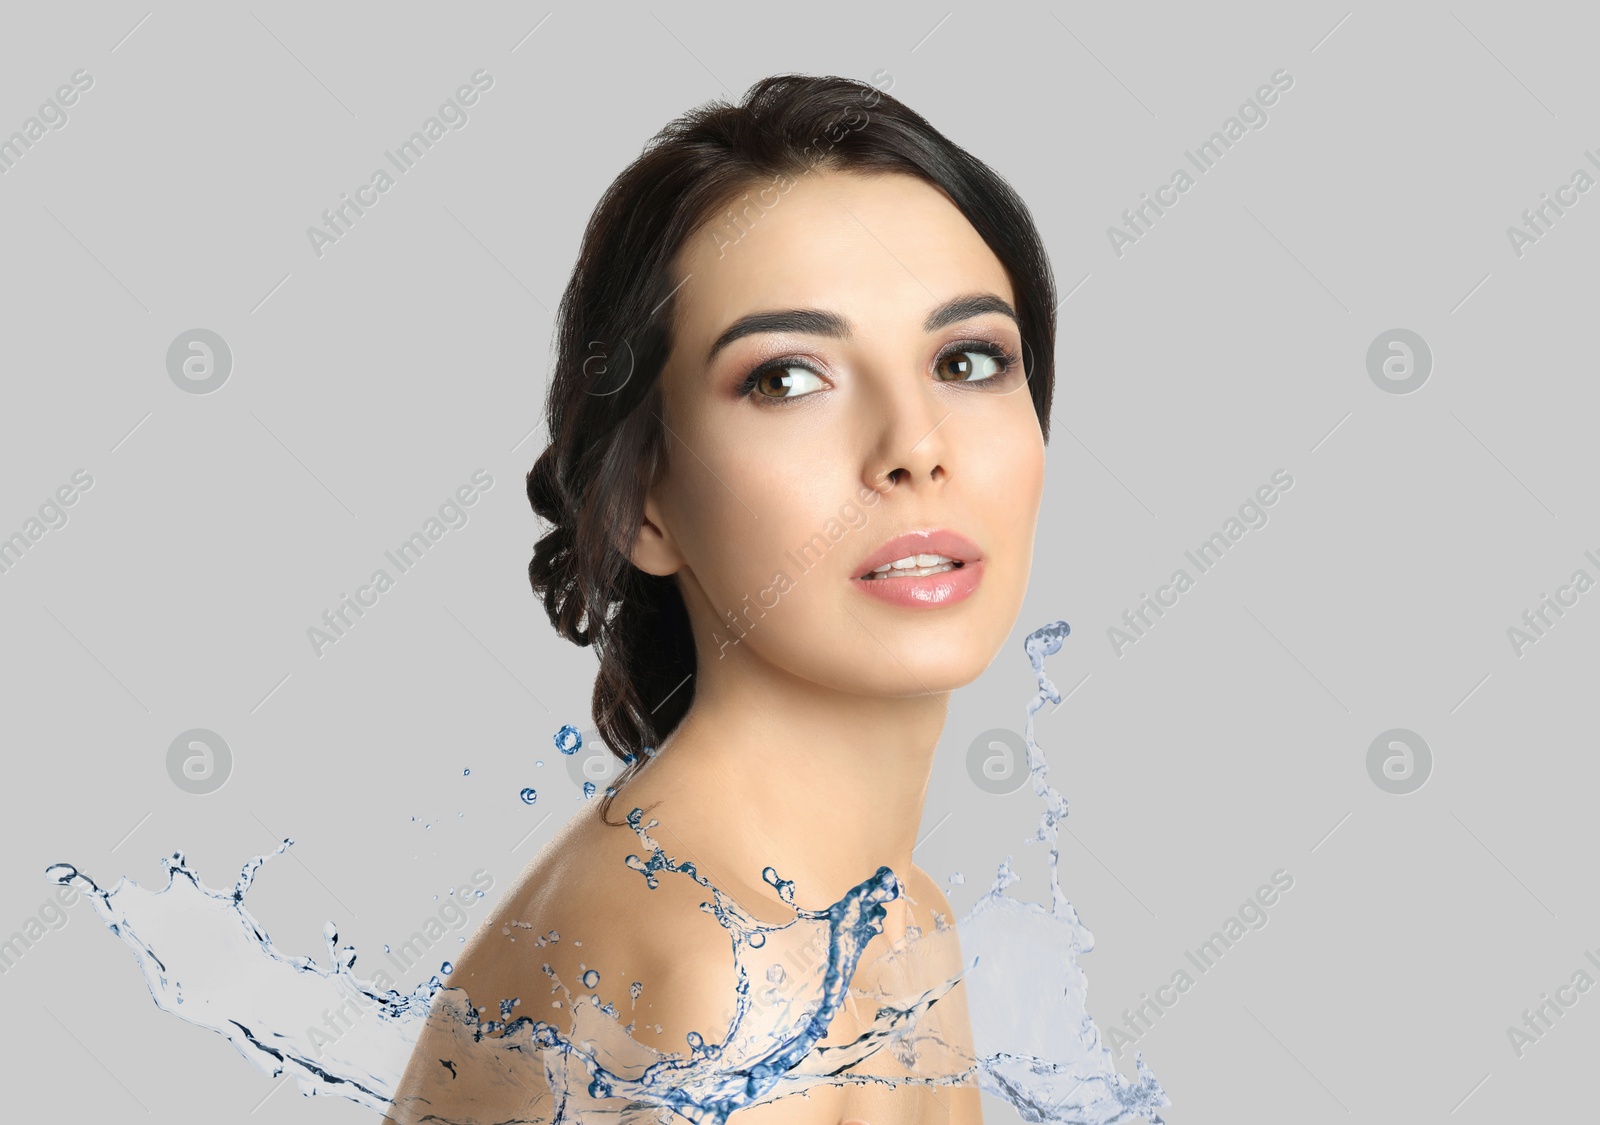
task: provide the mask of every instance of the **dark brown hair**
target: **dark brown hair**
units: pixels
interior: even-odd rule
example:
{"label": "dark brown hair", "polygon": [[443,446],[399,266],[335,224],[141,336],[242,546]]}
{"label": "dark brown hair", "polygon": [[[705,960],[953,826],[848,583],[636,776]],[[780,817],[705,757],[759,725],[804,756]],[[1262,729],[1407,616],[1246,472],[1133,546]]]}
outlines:
{"label": "dark brown hair", "polygon": [[[546,404],[549,442],[526,477],[529,503],[550,529],[538,540],[529,568],[529,579],[559,634],[574,643],[594,646],[600,661],[592,698],[592,718],[606,745],[625,767],[612,782],[599,811],[606,817],[612,797],[682,719],[694,697],[695,647],[686,610],[674,579],[643,573],[629,559],[647,490],[666,465],[658,378],[671,351],[675,296],[672,263],[688,239],[719,217],[728,231],[742,232],[752,190],[818,170],[911,174],[943,190],[996,255],[1013,284],[1031,398],[1046,439],[1054,377],[1055,285],[1042,243],[1023,201],[1001,177],[898,100],[857,79],[789,74],[762,79],[734,106],[716,99],[669,122],[605,191],[587,224],[573,271],[560,303]],[[744,197],[741,214],[729,210]]]}

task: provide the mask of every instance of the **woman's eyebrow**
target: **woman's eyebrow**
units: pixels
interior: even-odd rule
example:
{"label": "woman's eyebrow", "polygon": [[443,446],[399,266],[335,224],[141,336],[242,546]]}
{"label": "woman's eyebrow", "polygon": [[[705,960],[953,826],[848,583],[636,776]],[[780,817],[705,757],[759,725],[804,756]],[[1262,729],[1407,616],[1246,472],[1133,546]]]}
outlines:
{"label": "woman's eyebrow", "polygon": [[[759,312],[747,315],[734,322],[713,344],[706,358],[707,365],[726,347],[742,337],[756,334],[781,332],[807,334],[849,339],[854,329],[848,319],[826,310],[797,308]],[[984,292],[964,295],[948,301],[929,311],[923,323],[924,332],[932,332],[947,325],[987,313],[1000,313],[1020,324],[1016,312],[1009,303],[996,294]]]}

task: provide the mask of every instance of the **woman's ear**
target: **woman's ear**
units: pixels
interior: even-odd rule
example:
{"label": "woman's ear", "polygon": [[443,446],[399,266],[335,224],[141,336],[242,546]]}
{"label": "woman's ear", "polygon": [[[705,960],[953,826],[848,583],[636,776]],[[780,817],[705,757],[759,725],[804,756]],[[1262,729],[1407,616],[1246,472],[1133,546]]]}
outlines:
{"label": "woman's ear", "polygon": [[644,572],[658,576],[666,576],[675,573],[685,565],[685,561],[669,531],[652,490],[647,496],[629,556],[633,564]]}

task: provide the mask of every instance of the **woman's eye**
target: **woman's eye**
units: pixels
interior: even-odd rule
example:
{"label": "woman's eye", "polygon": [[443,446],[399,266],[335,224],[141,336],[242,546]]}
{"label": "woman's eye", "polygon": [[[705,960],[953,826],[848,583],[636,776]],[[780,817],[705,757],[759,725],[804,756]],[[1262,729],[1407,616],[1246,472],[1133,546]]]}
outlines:
{"label": "woman's eye", "polygon": [[805,367],[797,365],[785,365],[767,369],[754,377],[753,387],[762,397],[789,398],[799,397],[822,387],[822,380],[816,373]]}
{"label": "woman's eye", "polygon": [[935,375],[943,381],[982,381],[1005,373],[1009,368],[1004,358],[981,351],[957,351],[942,357],[935,366]]}

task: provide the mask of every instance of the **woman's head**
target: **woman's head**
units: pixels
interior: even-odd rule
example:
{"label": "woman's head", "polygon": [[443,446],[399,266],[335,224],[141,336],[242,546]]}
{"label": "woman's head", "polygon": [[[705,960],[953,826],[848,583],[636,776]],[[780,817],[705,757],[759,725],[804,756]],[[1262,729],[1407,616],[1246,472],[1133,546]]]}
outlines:
{"label": "woman's head", "polygon": [[[527,477],[530,502],[551,528],[537,543],[529,577],[560,633],[599,652],[592,717],[611,751],[638,764],[679,723],[702,682],[767,689],[787,677],[850,693],[884,696],[946,691],[978,676],[1011,630],[1025,590],[1040,493],[1053,378],[1055,288],[1039,237],[1022,202],[999,177],[895,99],[852,79],[784,75],[760,81],[737,107],[714,102],[670,123],[608,189],[591,218],[559,314],[556,358],[547,398],[550,444]],[[923,553],[962,562],[925,578],[862,578],[875,565]],[[960,538],[917,538],[938,529]]]}

